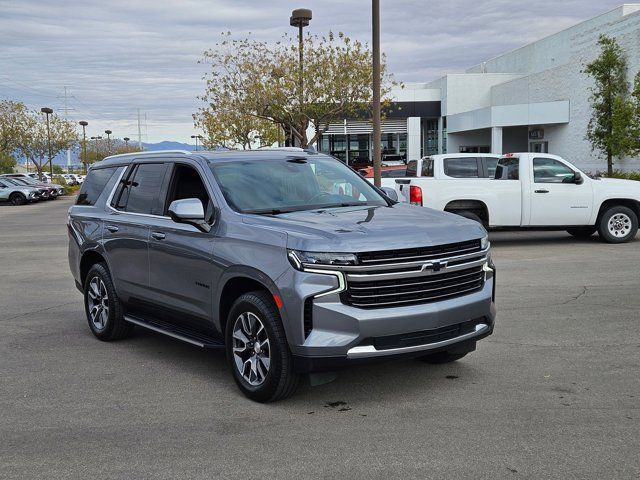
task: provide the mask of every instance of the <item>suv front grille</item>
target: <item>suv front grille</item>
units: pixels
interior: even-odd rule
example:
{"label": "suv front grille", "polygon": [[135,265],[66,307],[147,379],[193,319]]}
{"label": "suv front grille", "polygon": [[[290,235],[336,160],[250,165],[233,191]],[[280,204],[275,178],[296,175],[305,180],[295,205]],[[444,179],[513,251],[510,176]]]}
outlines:
{"label": "suv front grille", "polygon": [[378,308],[435,302],[473,293],[483,288],[485,277],[483,266],[488,259],[488,250],[481,250],[480,240],[440,246],[359,254],[359,266],[346,269],[347,289],[341,296],[343,303],[362,308]]}

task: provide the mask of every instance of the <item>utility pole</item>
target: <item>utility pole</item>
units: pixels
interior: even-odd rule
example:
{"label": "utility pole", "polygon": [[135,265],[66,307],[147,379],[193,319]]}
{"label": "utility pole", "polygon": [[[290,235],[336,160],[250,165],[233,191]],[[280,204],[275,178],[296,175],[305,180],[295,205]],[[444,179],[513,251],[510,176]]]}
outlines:
{"label": "utility pole", "polygon": [[377,188],[381,186],[381,100],[381,88],[380,43],[380,0],[372,0],[372,43],[373,65],[373,84],[372,82],[373,92],[372,99],[373,103],[372,107],[373,139],[373,152],[374,184]]}

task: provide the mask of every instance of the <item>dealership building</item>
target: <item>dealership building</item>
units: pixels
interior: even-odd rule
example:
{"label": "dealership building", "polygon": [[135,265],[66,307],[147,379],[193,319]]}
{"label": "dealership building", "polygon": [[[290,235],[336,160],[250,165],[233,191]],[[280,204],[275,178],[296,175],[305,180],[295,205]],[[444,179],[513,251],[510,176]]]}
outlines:
{"label": "dealership building", "polygon": [[[485,152],[502,153],[527,151],[557,154],[571,161],[584,170],[590,172],[607,168],[604,156],[593,151],[585,136],[591,112],[589,102],[591,81],[581,70],[599,54],[598,37],[602,34],[615,38],[627,56],[629,83],[640,69],[640,4],[625,4],[613,10],[542,39],[469,68],[463,73],[449,74],[429,83],[409,84],[391,94],[393,103],[382,124],[383,159],[414,159],[428,154],[465,152],[472,153]],[[345,119],[332,125],[317,144],[319,150],[329,152],[351,164],[365,162],[371,158],[371,122],[355,119]],[[616,160],[616,169],[638,169],[640,158]]]}

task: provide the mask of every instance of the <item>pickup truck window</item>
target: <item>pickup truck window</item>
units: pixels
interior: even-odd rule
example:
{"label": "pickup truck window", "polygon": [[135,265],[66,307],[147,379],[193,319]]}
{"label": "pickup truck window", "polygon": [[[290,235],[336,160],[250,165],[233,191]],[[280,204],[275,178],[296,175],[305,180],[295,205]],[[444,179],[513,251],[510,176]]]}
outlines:
{"label": "pickup truck window", "polygon": [[417,162],[416,160],[412,160],[407,163],[406,176],[407,177],[417,177]]}
{"label": "pickup truck window", "polygon": [[519,180],[519,158],[515,157],[508,157],[500,159],[497,165],[495,175],[495,179],[502,180]]}
{"label": "pickup truck window", "polygon": [[481,176],[477,157],[463,157],[461,158],[448,158],[444,160],[444,170],[446,175],[456,178],[477,178]]}
{"label": "pickup truck window", "polygon": [[534,183],[574,183],[575,173],[571,168],[556,160],[549,158],[534,158],[533,161],[534,179]]}
{"label": "pickup truck window", "polygon": [[423,161],[421,176],[424,177],[433,177],[434,175],[434,162],[432,158],[424,158]]}
{"label": "pickup truck window", "polygon": [[372,206],[387,206],[387,202],[365,179],[339,161],[332,158],[321,157],[315,158],[300,158],[287,157],[279,159],[266,159],[259,161],[229,161],[211,164],[211,168],[226,200],[230,207],[241,213],[270,214],[279,214],[295,211],[365,205]]}
{"label": "pickup truck window", "polygon": [[488,176],[488,178],[494,178],[497,165],[499,159],[496,157],[485,157],[484,159],[486,171]]}

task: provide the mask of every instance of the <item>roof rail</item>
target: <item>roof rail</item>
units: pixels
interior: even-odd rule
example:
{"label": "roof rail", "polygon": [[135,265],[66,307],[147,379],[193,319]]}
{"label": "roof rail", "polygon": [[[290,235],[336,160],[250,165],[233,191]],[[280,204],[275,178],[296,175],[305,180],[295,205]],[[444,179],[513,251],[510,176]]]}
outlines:
{"label": "roof rail", "polygon": [[168,154],[183,154],[188,155],[192,153],[192,152],[185,150],[174,149],[176,150],[161,150],[149,151],[131,152],[120,154],[113,155],[105,157],[103,160],[128,156],[137,155],[135,156],[142,155],[163,154],[167,153]]}
{"label": "roof rail", "polygon": [[300,147],[280,147],[262,146],[264,147],[259,147],[258,150],[282,151],[303,152],[308,151]]}

